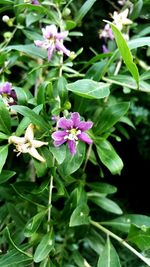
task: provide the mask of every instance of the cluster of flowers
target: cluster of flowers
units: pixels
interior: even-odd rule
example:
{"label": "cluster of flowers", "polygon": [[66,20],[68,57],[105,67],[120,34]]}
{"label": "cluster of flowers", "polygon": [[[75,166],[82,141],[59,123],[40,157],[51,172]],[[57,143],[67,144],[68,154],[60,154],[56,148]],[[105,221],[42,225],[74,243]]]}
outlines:
{"label": "cluster of flowers", "polygon": [[[119,13],[116,11],[115,10],[111,17],[113,18],[113,24],[115,24],[117,28],[118,28],[121,32],[124,27],[124,26],[132,24],[132,21],[126,17],[128,17],[129,10],[127,9],[125,9],[125,10]],[[114,38],[114,36],[110,25],[107,23],[104,27],[104,29],[99,31],[99,36],[101,39],[102,37],[105,43],[102,47],[104,53],[110,52],[109,51],[106,44],[108,40],[113,40]],[[128,40],[129,38],[129,36],[128,35],[123,33],[125,39]]]}
{"label": "cluster of flowers", "polygon": [[[61,117],[57,121],[56,129],[61,129],[56,131],[52,133],[52,138],[54,141],[54,146],[58,147],[67,142],[71,154],[75,155],[77,151],[78,140],[82,141],[88,144],[92,144],[92,140],[89,137],[85,132],[85,131],[90,129],[94,124],[90,121],[85,122],[80,120],[80,116],[78,112],[73,112],[75,113],[71,113],[70,118]],[[39,141],[34,139],[34,132],[35,126],[31,123],[27,128],[25,132],[24,137],[19,137],[14,135],[10,136],[8,142],[15,145],[15,149],[14,151],[19,153],[16,155],[20,155],[20,153],[29,153],[33,157],[40,161],[40,162],[44,162],[46,160],[38,153],[37,148],[38,148],[44,145],[48,145],[48,142]],[[55,25],[50,25],[42,29],[44,41],[38,40],[35,41],[35,45],[43,48],[47,49],[48,53],[48,60],[51,60],[54,50],[60,51],[68,56],[70,55],[70,51],[63,45],[63,39],[68,35],[68,31],[58,32]],[[11,83],[5,81],[0,88],[0,94],[4,103],[8,107],[15,104],[17,99]]]}

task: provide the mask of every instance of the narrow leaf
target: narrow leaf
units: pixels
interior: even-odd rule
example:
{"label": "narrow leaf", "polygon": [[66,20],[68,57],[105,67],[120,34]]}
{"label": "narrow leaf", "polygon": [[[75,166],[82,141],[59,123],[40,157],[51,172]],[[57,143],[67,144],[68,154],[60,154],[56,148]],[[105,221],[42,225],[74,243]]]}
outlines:
{"label": "narrow leaf", "polygon": [[87,0],[82,6],[79,10],[75,19],[75,22],[78,23],[79,23],[91,8],[96,1],[97,0]]}
{"label": "narrow leaf", "polygon": [[98,261],[97,267],[121,267],[121,266],[120,262],[119,257],[115,249],[108,238],[107,241],[107,242],[101,255],[100,256],[99,260]]}
{"label": "narrow leaf", "polygon": [[1,172],[3,167],[6,161],[8,153],[8,145],[4,145],[0,147],[0,174]]}

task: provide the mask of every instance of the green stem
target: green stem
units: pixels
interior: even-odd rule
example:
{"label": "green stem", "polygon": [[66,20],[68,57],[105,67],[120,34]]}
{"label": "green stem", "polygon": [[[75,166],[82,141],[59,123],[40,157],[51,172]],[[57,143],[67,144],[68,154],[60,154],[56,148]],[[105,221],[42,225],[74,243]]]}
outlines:
{"label": "green stem", "polygon": [[87,165],[90,155],[92,147],[92,144],[88,146],[90,147],[88,148],[85,162],[83,169],[84,172],[85,170]]}
{"label": "green stem", "polygon": [[149,266],[150,266],[150,259],[147,258],[142,255],[136,250],[125,241],[121,238],[109,230],[98,223],[94,221],[91,221],[91,224],[102,231],[107,235],[108,235],[116,240],[121,244],[125,246],[127,248],[139,258]]}
{"label": "green stem", "polygon": [[[47,228],[47,232],[51,231],[50,230],[50,226],[51,216],[51,211],[52,205],[51,204],[52,200],[52,196],[53,184],[53,176],[52,174],[50,178],[49,191],[48,206],[48,213]],[[55,161],[53,158],[53,167],[55,162]]]}

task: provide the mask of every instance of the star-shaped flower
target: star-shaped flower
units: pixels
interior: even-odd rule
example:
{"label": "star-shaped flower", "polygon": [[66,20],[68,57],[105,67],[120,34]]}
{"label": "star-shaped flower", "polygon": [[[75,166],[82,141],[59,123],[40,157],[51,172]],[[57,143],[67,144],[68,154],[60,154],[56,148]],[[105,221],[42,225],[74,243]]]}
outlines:
{"label": "star-shaped flower", "polygon": [[127,25],[132,24],[132,21],[131,20],[127,18],[129,11],[130,10],[126,9],[125,10],[120,13],[119,13],[116,11],[115,10],[112,16],[113,20],[113,22],[117,27],[120,31],[121,31],[124,25],[126,26]]}
{"label": "star-shaped flower", "polygon": [[37,140],[34,139],[34,125],[30,123],[26,130],[24,137],[10,136],[8,141],[10,144],[14,144],[16,148],[15,149],[15,150],[13,151],[18,152],[17,156],[21,154],[22,153],[28,153],[33,157],[42,162],[45,162],[45,160],[38,152],[36,148],[38,148],[44,145],[48,145],[48,142],[44,142]]}
{"label": "star-shaped flower", "polygon": [[50,61],[52,57],[53,53],[55,50],[60,51],[68,56],[70,56],[70,51],[63,45],[63,41],[65,37],[66,38],[68,34],[68,31],[66,31],[58,32],[56,26],[54,25],[49,25],[51,26],[46,26],[46,28],[42,28],[43,36],[44,40],[38,40],[34,41],[34,42],[36,46],[41,47],[47,49],[48,53],[48,61]]}
{"label": "star-shaped flower", "polygon": [[12,84],[8,82],[4,82],[1,86],[0,84],[0,94],[2,97],[3,101],[7,107],[8,107],[15,104],[16,102],[17,97],[15,92],[12,88]]}
{"label": "star-shaped flower", "polygon": [[68,147],[70,151],[70,152],[73,156],[76,152],[76,149],[78,141],[79,140],[80,140],[88,144],[92,144],[93,141],[92,141],[86,133],[83,132],[87,130],[88,130],[93,126],[93,122],[89,121],[85,122],[86,121],[80,121],[80,116],[78,112],[74,112],[73,114],[72,112],[70,119],[66,119],[65,117],[60,118],[57,123],[57,128],[62,128],[63,130],[61,131],[59,130],[53,133],[52,136],[52,137],[54,141],[54,146],[58,147],[59,146],[66,142],[68,143]]}

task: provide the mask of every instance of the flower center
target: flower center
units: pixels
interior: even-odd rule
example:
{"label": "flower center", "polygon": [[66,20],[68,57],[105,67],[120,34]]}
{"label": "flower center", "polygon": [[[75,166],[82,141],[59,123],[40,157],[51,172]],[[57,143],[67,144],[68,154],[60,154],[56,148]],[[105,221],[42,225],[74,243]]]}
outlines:
{"label": "flower center", "polygon": [[73,140],[77,141],[78,139],[78,135],[81,134],[81,131],[75,128],[70,129],[72,130],[66,130],[67,133],[69,133],[69,135],[67,135],[63,138],[66,140]]}

